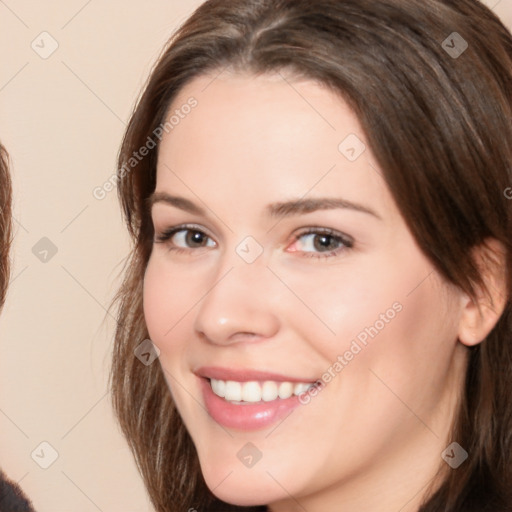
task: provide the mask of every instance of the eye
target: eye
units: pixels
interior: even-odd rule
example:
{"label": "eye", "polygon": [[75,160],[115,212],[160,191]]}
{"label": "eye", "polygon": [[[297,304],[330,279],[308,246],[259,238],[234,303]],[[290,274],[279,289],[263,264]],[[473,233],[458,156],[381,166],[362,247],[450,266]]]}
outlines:
{"label": "eye", "polygon": [[169,245],[169,250],[176,250],[176,251],[193,249],[205,247],[215,247],[216,245],[215,241],[203,231],[193,226],[176,226],[156,235],[154,242],[157,243],[165,243]]}
{"label": "eye", "polygon": [[341,252],[352,248],[354,243],[352,238],[330,229],[324,228],[309,228],[306,232],[296,235],[294,243],[288,248],[289,252],[299,252],[308,253],[307,256],[316,257],[324,257],[335,256]]}

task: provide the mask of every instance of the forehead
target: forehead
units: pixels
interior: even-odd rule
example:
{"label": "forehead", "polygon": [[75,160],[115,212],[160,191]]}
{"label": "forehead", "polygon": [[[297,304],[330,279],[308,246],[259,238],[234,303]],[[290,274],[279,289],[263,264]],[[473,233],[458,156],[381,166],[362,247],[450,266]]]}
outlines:
{"label": "forehead", "polygon": [[[228,194],[235,203],[237,198],[247,206],[256,205],[263,196],[268,201],[319,195],[341,195],[348,200],[360,200],[366,197],[373,204],[380,201],[384,208],[392,207],[392,202],[357,118],[342,98],[323,86],[313,81],[292,79],[283,75],[252,76],[225,74],[220,76],[213,75],[196,78],[184,87],[172,103],[167,116],[168,121],[173,115],[173,128],[164,134],[160,147],[157,176],[157,189],[197,195],[221,202]],[[191,103],[192,97],[196,105],[190,109],[184,106]],[[237,196],[232,195],[236,188]]]}

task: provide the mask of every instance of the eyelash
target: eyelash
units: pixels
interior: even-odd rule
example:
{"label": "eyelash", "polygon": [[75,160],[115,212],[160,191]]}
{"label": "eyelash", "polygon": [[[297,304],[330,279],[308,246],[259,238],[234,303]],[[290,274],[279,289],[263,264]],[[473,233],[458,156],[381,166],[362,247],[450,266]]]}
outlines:
{"label": "eyelash", "polygon": [[[189,231],[198,232],[208,237],[208,238],[212,238],[199,227],[199,226],[187,224],[183,224],[170,228],[155,236],[154,243],[161,243],[166,244],[176,234],[182,231]],[[195,250],[192,248],[188,248],[188,249],[171,245],[169,244],[168,250],[174,252],[178,254],[184,253],[188,253]]]}
{"label": "eyelash", "polygon": [[[302,253],[300,257],[310,257],[318,259],[332,257],[353,248],[354,242],[352,238],[334,230],[327,228],[310,227],[304,230],[295,235],[291,244],[295,243],[303,237],[311,234],[318,235],[322,235],[331,237],[343,246],[336,249],[325,253],[309,251],[292,251]],[[168,229],[159,234],[155,235],[154,243],[168,243],[174,235],[183,231],[190,231],[200,233],[213,240],[213,238],[203,231],[199,226],[187,224],[183,224]],[[169,245],[168,250],[178,254],[185,253],[190,253],[195,248],[186,248]]]}
{"label": "eyelash", "polygon": [[301,253],[301,257],[308,257],[320,259],[332,257],[340,255],[340,253],[345,252],[353,248],[354,244],[354,240],[350,237],[332,229],[328,228],[310,227],[301,231],[294,236],[292,244],[297,242],[303,237],[310,235],[326,236],[330,237],[341,245],[339,248],[325,252],[301,251],[296,251]]}

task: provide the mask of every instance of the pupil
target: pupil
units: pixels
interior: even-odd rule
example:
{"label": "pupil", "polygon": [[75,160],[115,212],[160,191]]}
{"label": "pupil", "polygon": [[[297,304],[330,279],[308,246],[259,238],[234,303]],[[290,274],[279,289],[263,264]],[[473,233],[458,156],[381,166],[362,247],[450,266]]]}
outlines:
{"label": "pupil", "polygon": [[315,249],[320,250],[330,249],[334,249],[336,247],[331,247],[331,245],[335,245],[334,242],[333,237],[330,235],[317,235],[315,238],[314,243]]}
{"label": "pupil", "polygon": [[197,231],[190,231],[187,235],[187,244],[190,245],[202,245],[204,241],[202,233]]}

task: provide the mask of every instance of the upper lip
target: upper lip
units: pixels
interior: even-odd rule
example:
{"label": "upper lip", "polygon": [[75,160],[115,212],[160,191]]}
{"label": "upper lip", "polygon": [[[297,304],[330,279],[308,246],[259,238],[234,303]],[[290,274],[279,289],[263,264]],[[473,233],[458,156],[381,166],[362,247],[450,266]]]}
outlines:
{"label": "upper lip", "polygon": [[318,379],[298,378],[272,372],[255,370],[250,368],[230,368],[214,366],[203,366],[196,369],[193,373],[200,377],[219,380],[244,382],[251,381],[266,381],[289,382],[300,382],[305,383],[314,382]]}

